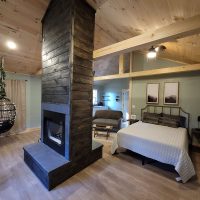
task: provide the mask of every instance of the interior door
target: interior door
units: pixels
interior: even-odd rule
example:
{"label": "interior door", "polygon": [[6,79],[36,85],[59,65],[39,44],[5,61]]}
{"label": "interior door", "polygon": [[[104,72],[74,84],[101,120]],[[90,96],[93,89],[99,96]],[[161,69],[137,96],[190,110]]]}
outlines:
{"label": "interior door", "polygon": [[129,119],[129,107],[128,109],[129,105],[129,90],[125,89],[123,89],[122,92],[122,108],[124,122],[125,121]]}

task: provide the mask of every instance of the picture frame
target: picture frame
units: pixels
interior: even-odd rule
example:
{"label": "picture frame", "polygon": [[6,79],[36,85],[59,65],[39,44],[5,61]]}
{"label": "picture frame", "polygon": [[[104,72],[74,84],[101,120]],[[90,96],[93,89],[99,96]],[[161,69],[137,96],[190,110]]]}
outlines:
{"label": "picture frame", "polygon": [[149,83],[147,84],[146,93],[146,103],[149,104],[158,104],[159,102],[159,90],[160,84],[158,83]]}
{"label": "picture frame", "polygon": [[163,97],[164,105],[178,105],[179,103],[179,82],[165,82],[164,85],[164,93]]}

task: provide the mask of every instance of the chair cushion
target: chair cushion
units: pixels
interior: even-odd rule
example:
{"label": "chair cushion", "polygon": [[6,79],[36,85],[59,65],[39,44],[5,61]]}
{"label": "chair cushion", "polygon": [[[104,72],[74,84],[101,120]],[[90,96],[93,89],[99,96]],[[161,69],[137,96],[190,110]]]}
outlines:
{"label": "chair cushion", "polygon": [[105,126],[109,126],[118,127],[118,120],[108,119],[99,118],[94,120],[93,119],[93,124]]}

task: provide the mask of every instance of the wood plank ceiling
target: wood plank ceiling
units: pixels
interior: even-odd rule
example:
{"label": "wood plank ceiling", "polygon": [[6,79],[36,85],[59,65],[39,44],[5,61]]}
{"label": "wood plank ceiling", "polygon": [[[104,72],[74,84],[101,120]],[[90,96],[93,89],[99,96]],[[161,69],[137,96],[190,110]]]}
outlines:
{"label": "wood plank ceiling", "polygon": [[[132,0],[108,0],[97,10],[96,19],[97,29],[99,27],[111,37],[107,37],[107,42],[105,41],[105,37],[102,36],[100,31],[96,31],[95,44],[95,50],[105,46],[105,43],[110,44],[109,45],[113,43],[113,39],[117,42],[126,39],[130,38],[134,36],[139,35],[148,31],[157,29],[175,22],[181,20],[200,14],[200,1],[198,0]],[[193,36],[168,42],[164,44],[168,49],[160,55],[163,57],[191,64],[200,62],[200,35]]]}
{"label": "wood plank ceiling", "polygon": [[[33,74],[41,68],[41,25],[40,21],[47,7],[49,0],[8,0],[0,1],[0,56],[5,55],[5,62],[6,70],[16,72],[27,74]],[[17,50],[9,50],[6,45],[7,40],[13,40],[17,45]]]}
{"label": "wood plank ceiling", "polygon": [[[114,43],[143,33],[149,30],[153,30],[170,24],[179,20],[183,20],[190,17],[200,14],[200,0],[173,0],[87,0],[97,11],[96,16],[95,39],[95,49],[97,49]],[[41,19],[48,5],[49,0],[0,0],[0,56],[4,55],[6,63],[6,70],[26,74],[36,74],[41,68]],[[165,43],[167,50],[160,56],[190,64],[191,64],[200,62],[200,35],[195,35],[189,37],[172,41]],[[16,42],[18,46],[17,50],[9,50],[5,44],[7,40],[12,40]]]}

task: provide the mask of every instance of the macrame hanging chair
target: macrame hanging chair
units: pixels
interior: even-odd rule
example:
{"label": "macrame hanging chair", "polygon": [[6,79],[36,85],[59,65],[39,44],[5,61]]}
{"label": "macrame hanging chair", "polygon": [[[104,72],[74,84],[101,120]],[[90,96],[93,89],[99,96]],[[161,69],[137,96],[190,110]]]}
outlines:
{"label": "macrame hanging chair", "polygon": [[6,97],[5,86],[6,88],[5,79],[6,75],[4,69],[4,59],[2,56],[0,66],[0,134],[1,134],[10,130],[14,124],[16,115],[16,109],[15,104],[14,104],[7,98]]}

